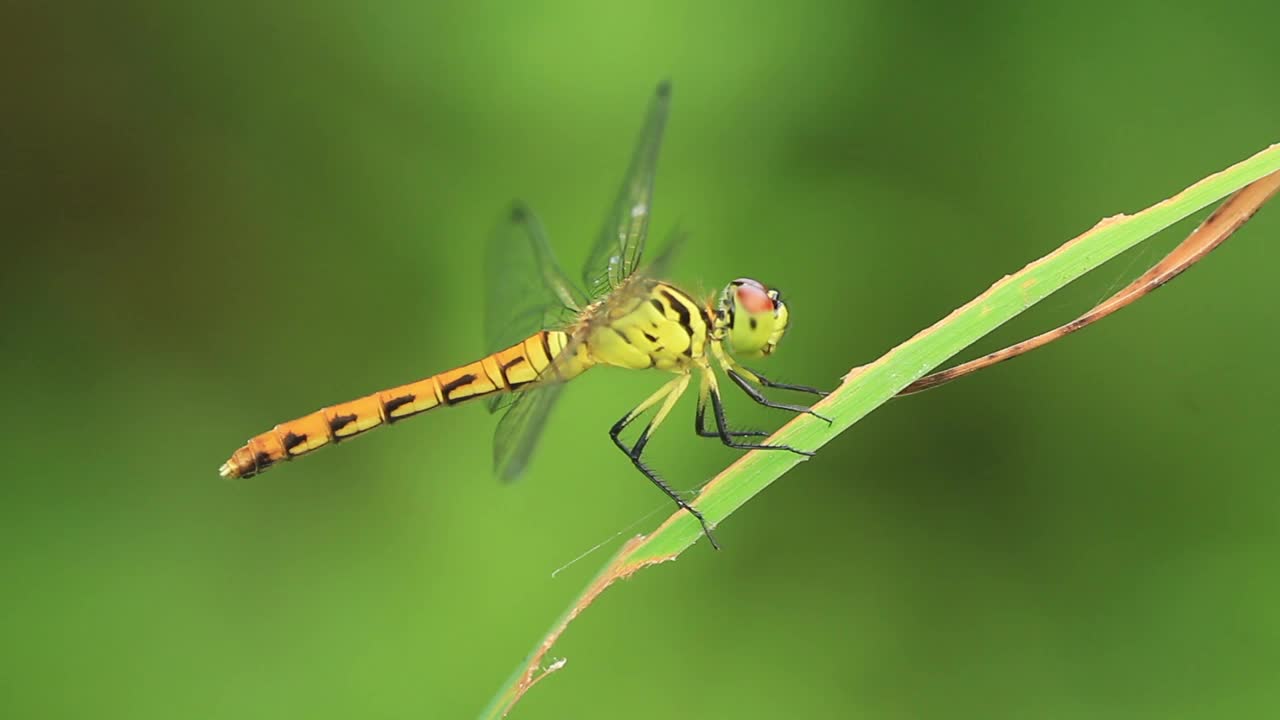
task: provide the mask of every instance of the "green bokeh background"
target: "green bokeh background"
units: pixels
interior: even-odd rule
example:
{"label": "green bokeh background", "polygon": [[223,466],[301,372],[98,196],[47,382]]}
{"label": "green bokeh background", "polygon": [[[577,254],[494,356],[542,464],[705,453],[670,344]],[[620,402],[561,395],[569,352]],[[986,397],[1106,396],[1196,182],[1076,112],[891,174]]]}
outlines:
{"label": "green bokeh background", "polygon": [[[652,85],[669,76],[676,96],[656,194],[656,235],[678,224],[693,235],[674,278],[699,291],[748,274],[785,289],[794,329],[764,369],[783,379],[826,386],[1104,216],[1141,208],[1280,139],[1273,4],[1218,9],[1161,3],[923,4],[802,2],[723,5],[566,3],[117,3],[8,8],[3,33],[5,246],[2,373],[6,405],[0,712],[12,718],[466,718],[475,714],[620,540],[552,578],[551,572],[604,538],[652,528],[668,508],[607,440],[608,425],[662,380],[647,373],[593,372],[570,387],[525,481],[505,488],[489,475],[492,419],[480,406],[436,413],[245,482],[219,482],[215,468],[247,436],[312,409],[473,360],[483,349],[481,245],[509,200],[520,196],[539,210],[565,263],[577,266],[617,186]],[[1280,260],[1280,210],[1268,209],[1222,250],[1167,289],[1066,342],[949,387],[884,406],[721,525],[722,553],[705,545],[612,590],[574,624],[553,653],[569,665],[528,695],[513,718],[797,717],[954,718],[1260,717],[1280,711],[1280,613],[1277,609],[1277,312],[1272,270]],[[1127,281],[1186,233],[1189,223],[1043,304],[973,350],[990,349],[1067,319]],[[735,455],[691,434],[689,400],[652,444],[653,462],[679,487],[697,486]],[[730,410],[747,426],[781,421],[732,396]]]}

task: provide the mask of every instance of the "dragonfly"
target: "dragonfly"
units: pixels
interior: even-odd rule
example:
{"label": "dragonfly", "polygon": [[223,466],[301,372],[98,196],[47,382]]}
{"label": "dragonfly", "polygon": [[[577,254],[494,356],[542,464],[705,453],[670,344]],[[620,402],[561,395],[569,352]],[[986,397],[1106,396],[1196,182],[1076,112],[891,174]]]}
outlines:
{"label": "dragonfly", "polygon": [[[501,348],[479,360],[422,379],[304,415],[251,438],[220,467],[221,477],[247,479],[283,462],[434,409],[487,397],[490,411],[502,413],[494,434],[493,459],[496,475],[510,482],[523,473],[565,384],[596,366],[667,371],[675,376],[618,420],[608,435],[641,474],[699,522],[712,547],[720,548],[704,515],[652,469],[643,456],[651,438],[698,375],[695,433],[740,450],[774,450],[810,456],[814,453],[787,445],[761,442],[769,432],[730,429],[714,365],[752,400],[770,408],[825,418],[806,405],[777,402],[765,396],[762,387],[826,396],[821,389],[773,381],[740,363],[741,359],[771,356],[790,326],[790,311],[779,291],[749,277],[731,280],[718,295],[702,301],[661,278],[683,236],[677,234],[651,264],[642,264],[651,213],[658,156],[670,106],[671,87],[666,81],[656,88],[621,187],[577,281],[571,280],[556,259],[540,220],[525,206],[517,202],[488,244],[486,262],[489,274],[484,325],[490,348]],[[624,430],[652,410],[650,418],[632,443],[621,438]],[[715,426],[707,427],[708,406]]]}

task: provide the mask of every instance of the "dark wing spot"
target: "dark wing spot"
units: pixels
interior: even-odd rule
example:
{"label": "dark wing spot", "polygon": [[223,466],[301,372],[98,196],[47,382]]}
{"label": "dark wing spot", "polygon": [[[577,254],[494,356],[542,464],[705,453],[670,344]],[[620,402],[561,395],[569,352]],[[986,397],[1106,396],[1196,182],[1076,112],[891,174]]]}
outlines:
{"label": "dark wing spot", "polygon": [[398,418],[393,418],[392,414],[397,409],[405,405],[412,403],[417,398],[413,393],[391,399],[384,404],[384,413],[389,424]]}
{"label": "dark wing spot", "polygon": [[609,328],[625,343],[629,345],[633,344],[629,337],[628,337],[620,331],[615,328],[611,327]]}
{"label": "dark wing spot", "polygon": [[751,331],[756,330],[758,326],[758,322],[757,318],[752,317],[749,322]]}
{"label": "dark wing spot", "polygon": [[286,434],[283,440],[284,449],[291,454],[292,449],[306,442],[307,438],[306,434],[299,435],[292,432]]}
{"label": "dark wing spot", "polygon": [[662,315],[665,316],[666,309],[660,301],[655,298],[651,298],[650,301],[651,305]]}
{"label": "dark wing spot", "polygon": [[467,373],[447,383],[442,386],[442,392],[443,398],[446,404],[453,403],[450,394],[451,392],[474,382],[477,379],[475,374]]}
{"label": "dark wing spot", "polygon": [[650,342],[657,342],[658,338],[650,333],[642,331],[645,338]]}

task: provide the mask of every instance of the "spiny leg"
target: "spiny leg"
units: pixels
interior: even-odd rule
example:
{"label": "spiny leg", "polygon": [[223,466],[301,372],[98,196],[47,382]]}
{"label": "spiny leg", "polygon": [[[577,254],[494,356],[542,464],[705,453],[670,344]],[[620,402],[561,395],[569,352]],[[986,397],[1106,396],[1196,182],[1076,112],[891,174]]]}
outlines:
{"label": "spiny leg", "polygon": [[[700,383],[700,388],[695,417],[695,431],[699,436],[717,438],[722,436],[719,432],[707,430],[705,426],[705,412],[710,392],[708,378],[704,376]],[[732,437],[767,437],[769,433],[764,431],[748,430],[728,430],[727,434]]]}
{"label": "spiny leg", "polygon": [[[743,442],[735,440],[735,436],[752,435],[766,435],[762,432],[754,431],[734,433],[729,431],[717,382],[710,368],[704,368],[701,384],[698,412],[695,418],[696,429],[705,436],[718,436],[724,445],[737,449],[749,450],[762,449],[774,449],[785,450],[809,457],[814,456],[813,452],[797,449],[789,445],[779,444],[763,444]],[[705,408],[705,400],[709,396],[712,405],[717,427],[717,434],[703,433],[704,427],[703,417]]]}
{"label": "spiny leg", "polygon": [[738,367],[745,371],[757,383],[763,386],[771,388],[790,390],[812,394],[822,397],[829,395],[829,391],[825,391],[814,387],[777,382],[769,379],[752,369],[739,365]]}
{"label": "spiny leg", "polygon": [[[685,373],[669,382],[614,424],[610,431],[610,436],[616,444],[648,479],[671,498],[679,507],[693,515],[699,522],[704,532],[714,549],[720,548],[712,533],[709,525],[701,513],[686,501],[660,477],[642,461],[641,456],[646,445],[655,430],[664,420],[688,386],[690,375]],[[620,438],[620,434],[629,424],[659,401],[663,401],[654,416],[641,432],[633,446],[628,448]]]}
{"label": "spiny leg", "polygon": [[[706,429],[705,424],[705,416],[706,398],[700,398],[698,407],[695,416],[695,433],[701,437],[714,438],[722,437],[719,432]],[[730,437],[767,437],[770,433],[765,431],[753,430],[728,430],[727,433]]]}
{"label": "spiny leg", "polygon": [[[775,402],[768,399],[734,368],[726,368],[726,373],[744,392],[756,402],[767,407],[801,413],[809,414],[831,424],[831,419],[814,411],[810,407]],[[750,373],[753,377],[759,378],[755,373]]]}

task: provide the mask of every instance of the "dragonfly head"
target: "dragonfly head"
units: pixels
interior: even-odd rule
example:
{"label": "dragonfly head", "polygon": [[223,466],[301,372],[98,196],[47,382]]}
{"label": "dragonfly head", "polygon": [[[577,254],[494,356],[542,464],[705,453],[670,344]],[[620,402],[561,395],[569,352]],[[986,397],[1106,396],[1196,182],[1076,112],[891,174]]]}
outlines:
{"label": "dragonfly head", "polygon": [[718,333],[727,342],[730,351],[737,355],[748,357],[758,357],[771,354],[783,336],[789,324],[789,313],[778,290],[768,288],[758,281],[747,278],[739,278],[728,284],[722,294],[717,308],[716,321]]}

